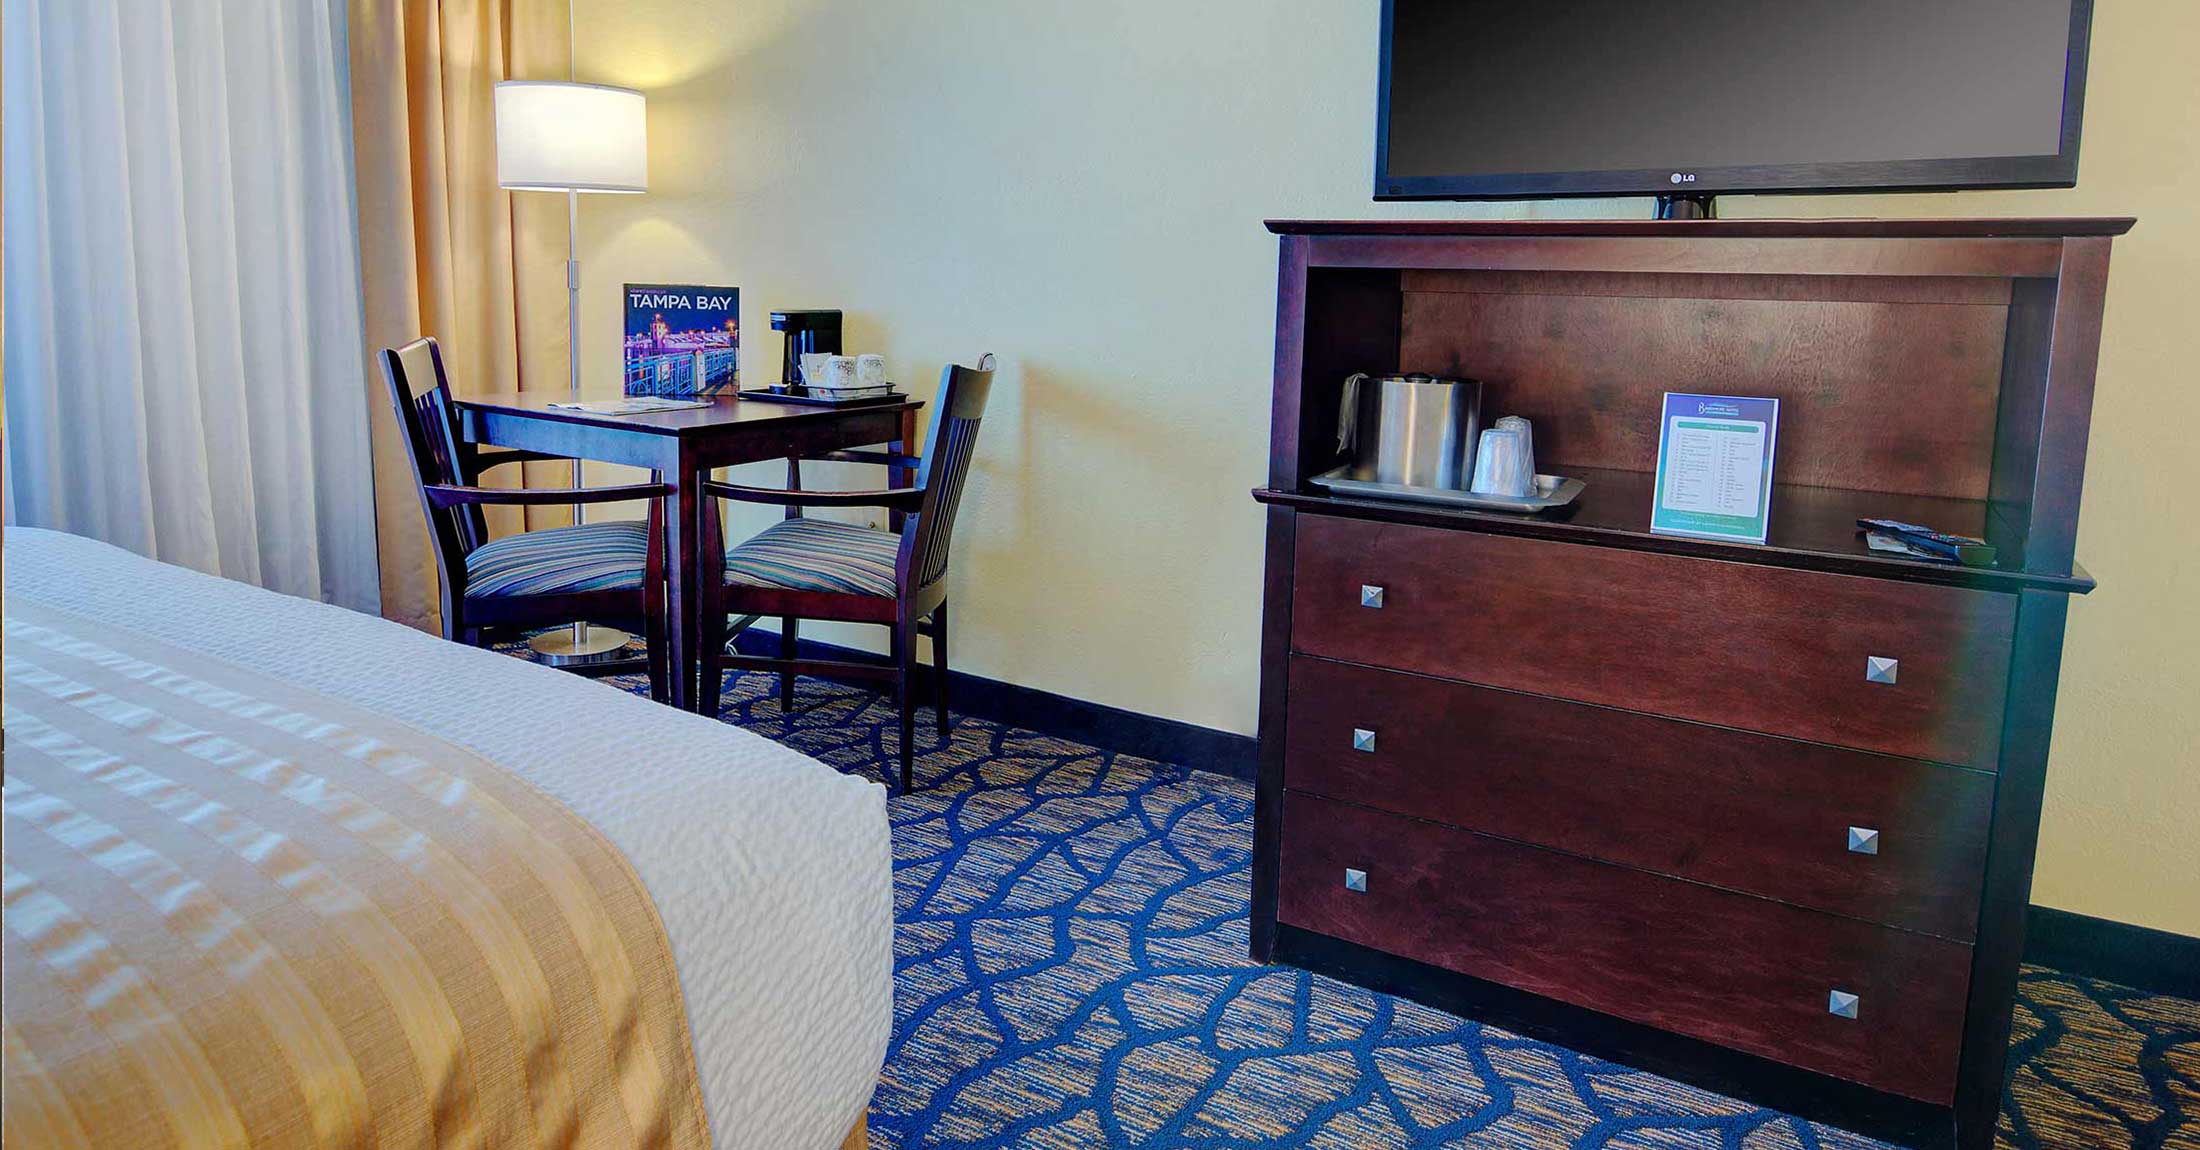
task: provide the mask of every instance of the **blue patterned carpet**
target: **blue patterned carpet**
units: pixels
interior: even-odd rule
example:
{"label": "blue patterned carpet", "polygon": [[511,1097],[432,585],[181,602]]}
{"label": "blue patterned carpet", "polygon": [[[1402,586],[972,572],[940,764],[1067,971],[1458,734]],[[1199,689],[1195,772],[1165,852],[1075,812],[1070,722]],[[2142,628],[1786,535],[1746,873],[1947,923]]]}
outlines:
{"label": "blue patterned carpet", "polygon": [[[1390,997],[1246,958],[1252,795],[1247,784],[962,717],[947,748],[935,746],[925,714],[919,728],[918,794],[891,800],[896,862],[897,1027],[871,1115],[872,1146],[885,1150],[924,1147],[1387,1147],[1840,1148],[1878,1144]],[[2200,1004],[2032,968],[2026,972],[2002,1142],[2014,1147],[2200,1148]],[[794,715],[780,713],[770,676],[730,676],[723,716],[847,771],[877,778],[895,750],[891,705],[864,690],[802,679]]]}

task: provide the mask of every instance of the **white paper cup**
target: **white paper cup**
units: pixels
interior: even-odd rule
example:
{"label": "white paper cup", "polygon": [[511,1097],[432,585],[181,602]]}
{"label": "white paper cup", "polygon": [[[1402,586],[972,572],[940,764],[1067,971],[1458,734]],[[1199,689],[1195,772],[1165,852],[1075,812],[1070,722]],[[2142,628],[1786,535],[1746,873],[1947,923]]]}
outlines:
{"label": "white paper cup", "polygon": [[819,377],[809,381],[809,386],[831,389],[844,389],[856,386],[857,367],[854,357],[834,355],[825,357],[820,366]]}
{"label": "white paper cup", "polygon": [[859,386],[883,386],[886,382],[885,365],[883,356],[875,354],[867,354],[856,357],[856,379]]}
{"label": "white paper cup", "polygon": [[1531,422],[1523,417],[1509,415],[1497,419],[1492,426],[1498,429],[1517,431],[1520,436],[1532,487],[1537,470],[1533,440],[1533,434]]}
{"label": "white paper cup", "polygon": [[1528,461],[1528,451],[1525,438],[1517,429],[1493,427],[1482,432],[1479,440],[1470,491],[1474,493],[1518,498],[1530,495],[1533,490],[1533,474]]}

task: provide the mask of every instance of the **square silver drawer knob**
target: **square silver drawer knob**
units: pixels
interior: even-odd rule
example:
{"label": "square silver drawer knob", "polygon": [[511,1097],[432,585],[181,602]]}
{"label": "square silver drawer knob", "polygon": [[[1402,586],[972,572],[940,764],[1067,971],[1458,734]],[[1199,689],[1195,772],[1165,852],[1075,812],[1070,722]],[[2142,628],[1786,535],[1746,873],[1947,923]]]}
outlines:
{"label": "square silver drawer knob", "polygon": [[1867,656],[1867,665],[1865,675],[1868,682],[1893,685],[1897,683],[1899,660],[1880,656]]}
{"label": "square silver drawer knob", "polygon": [[1373,753],[1376,748],[1376,735],[1374,731],[1362,728],[1355,728],[1352,733],[1352,746],[1355,751],[1366,753]]}
{"label": "square silver drawer knob", "polygon": [[1348,891],[1365,892],[1367,888],[1367,875],[1365,871],[1351,868],[1346,868],[1344,872],[1344,886]]}
{"label": "square silver drawer knob", "polygon": [[1360,605],[1366,608],[1381,609],[1384,605],[1384,587],[1372,585],[1362,585],[1360,589]]}
{"label": "square silver drawer knob", "polygon": [[1838,989],[1830,990],[1827,1009],[1830,1015],[1853,1020],[1859,1017],[1860,996]]}
{"label": "square silver drawer knob", "polygon": [[1875,855],[1879,854],[1880,832],[1873,828],[1850,826],[1847,829],[1847,851],[1867,855]]}

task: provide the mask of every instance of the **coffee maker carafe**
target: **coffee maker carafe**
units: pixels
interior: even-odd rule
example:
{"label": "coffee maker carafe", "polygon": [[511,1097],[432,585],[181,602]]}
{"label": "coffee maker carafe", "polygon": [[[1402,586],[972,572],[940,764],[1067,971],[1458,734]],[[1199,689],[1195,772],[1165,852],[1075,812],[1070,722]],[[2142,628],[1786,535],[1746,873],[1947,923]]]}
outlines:
{"label": "coffee maker carafe", "polygon": [[800,369],[802,355],[811,353],[842,354],[842,312],[836,309],[776,310],[770,314],[770,329],[785,333],[781,382],[783,388],[800,392],[805,384]]}

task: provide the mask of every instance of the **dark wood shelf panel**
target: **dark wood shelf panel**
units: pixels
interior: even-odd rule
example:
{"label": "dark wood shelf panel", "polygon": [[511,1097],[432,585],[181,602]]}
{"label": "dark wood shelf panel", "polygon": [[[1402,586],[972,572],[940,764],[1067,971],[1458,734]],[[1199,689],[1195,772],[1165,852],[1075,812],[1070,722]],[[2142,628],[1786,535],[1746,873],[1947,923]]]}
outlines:
{"label": "dark wood shelf panel", "polygon": [[[2022,571],[2022,550],[2011,529],[1986,501],[1782,485],[1773,487],[1769,542],[1759,545],[1659,534],[1649,531],[1653,478],[1649,473],[1576,468],[1568,473],[1585,481],[1584,493],[1570,507],[1539,515],[1523,515],[1263,488],[1252,493],[1259,502],[1315,513],[1653,551],[1765,565],[2010,592],[2031,588],[2083,594],[2095,583],[2080,570],[2065,574]],[[1977,569],[1872,553],[1854,524],[1858,518],[1890,518],[1988,539],[2001,548],[2001,566]]]}
{"label": "dark wood shelf panel", "polygon": [[1282,235],[1384,235],[1430,237],[1527,237],[1550,236],[1595,237],[1776,238],[2048,238],[2123,235],[2137,222],[2131,217],[2040,217],[1999,219],[1876,219],[1868,218],[1661,220],[1640,219],[1440,220],[1267,220],[1268,231]]}

